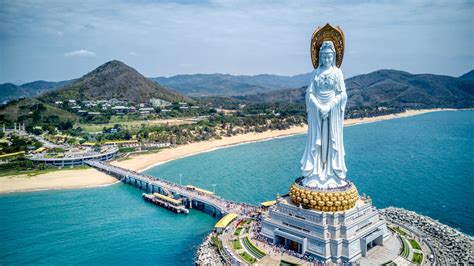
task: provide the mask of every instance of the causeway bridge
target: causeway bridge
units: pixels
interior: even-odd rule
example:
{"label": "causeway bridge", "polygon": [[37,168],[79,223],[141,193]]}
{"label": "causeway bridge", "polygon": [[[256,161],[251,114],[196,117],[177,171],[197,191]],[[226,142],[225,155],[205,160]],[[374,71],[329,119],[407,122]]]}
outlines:
{"label": "causeway bridge", "polygon": [[133,186],[151,193],[157,193],[178,199],[182,199],[185,206],[190,209],[193,208],[207,213],[217,218],[220,218],[230,213],[234,213],[239,215],[245,216],[249,213],[257,210],[257,207],[252,205],[227,200],[223,199],[218,196],[189,188],[163,179],[116,166],[107,163],[103,161],[89,160],[84,163],[88,165],[117,178],[122,182]]}

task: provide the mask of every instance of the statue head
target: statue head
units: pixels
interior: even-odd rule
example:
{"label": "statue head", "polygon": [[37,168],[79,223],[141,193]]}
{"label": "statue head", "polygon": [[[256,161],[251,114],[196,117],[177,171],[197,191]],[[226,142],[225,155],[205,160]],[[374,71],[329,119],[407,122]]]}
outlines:
{"label": "statue head", "polygon": [[336,54],[334,45],[332,41],[323,41],[319,51],[319,67],[324,66],[326,67],[331,66],[335,66],[336,62]]}

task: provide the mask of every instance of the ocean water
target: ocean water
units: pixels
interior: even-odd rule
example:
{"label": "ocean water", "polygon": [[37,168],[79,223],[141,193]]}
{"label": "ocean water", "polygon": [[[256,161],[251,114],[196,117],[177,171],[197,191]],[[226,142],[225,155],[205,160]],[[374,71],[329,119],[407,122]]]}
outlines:
{"label": "ocean water", "polygon": [[[374,206],[381,208],[390,206],[403,207],[431,217],[469,234],[474,236],[474,205],[471,201],[474,195],[474,111],[470,110],[431,113],[410,117],[345,127],[344,132],[344,140],[348,178],[356,184],[360,194],[365,193],[372,197]],[[276,193],[286,194],[293,180],[301,175],[299,162],[303,153],[306,135],[299,135],[290,137],[226,148],[181,159],[147,170],[150,174],[179,182],[179,174],[182,173],[182,183],[195,185],[212,191],[215,183],[216,193],[226,198],[255,204],[275,198]]]}
{"label": "ocean water", "polygon": [[[145,202],[141,198],[141,191],[123,184],[118,184],[102,188],[10,194],[0,196],[0,264],[105,264],[136,264],[191,265],[198,245],[214,225],[215,220],[208,215],[192,210],[188,216],[178,215]],[[431,113],[418,116],[347,127],[344,131],[348,176],[356,185],[360,192],[371,196],[376,207],[396,206],[410,209],[437,219],[470,235],[474,235],[474,205],[470,202],[474,195],[474,111],[456,111]],[[293,180],[300,175],[299,162],[304,148],[305,134],[289,137],[231,147],[184,158],[149,169],[147,173],[177,182],[182,173],[182,183],[195,185],[212,191],[214,183],[216,193],[226,198],[255,204],[275,198],[276,193],[285,194]]]}
{"label": "ocean water", "polygon": [[212,229],[215,221],[211,216],[192,209],[189,215],[179,215],[146,202],[141,197],[142,191],[124,184],[116,184],[105,188],[35,192],[24,194],[14,194],[0,197],[0,265],[23,264],[84,264],[88,265],[107,264],[130,265],[142,264],[179,265],[192,265],[197,247]]}

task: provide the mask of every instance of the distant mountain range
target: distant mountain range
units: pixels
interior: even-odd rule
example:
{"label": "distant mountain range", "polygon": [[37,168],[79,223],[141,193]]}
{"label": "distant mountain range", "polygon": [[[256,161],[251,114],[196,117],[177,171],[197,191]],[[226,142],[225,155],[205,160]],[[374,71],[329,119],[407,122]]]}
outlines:
{"label": "distant mountain range", "polygon": [[[291,76],[282,76],[265,74],[252,76],[242,75],[236,76],[228,74],[207,74],[179,75],[167,78],[166,77],[148,78],[161,86],[169,88],[187,96],[197,97],[212,96],[248,95],[276,90],[292,88],[299,88],[308,82],[311,74],[306,74]],[[45,92],[63,87],[77,81],[73,80],[56,82],[36,81],[18,86],[10,83],[0,84],[0,103],[24,97],[33,97]],[[141,81],[142,85],[149,82]],[[151,86],[148,83],[147,87]]]}
{"label": "distant mountain range", "polygon": [[36,81],[19,85],[20,86],[10,83],[0,84],[0,103],[7,101],[16,99],[24,97],[33,97],[39,95],[44,92],[62,87],[73,82],[75,80],[69,80],[65,81],[55,82],[44,81],[40,80],[41,81]]}
{"label": "distant mountain range", "polygon": [[[427,74],[411,74],[407,72],[392,70],[380,70],[364,75],[359,75],[345,80],[348,97],[347,107],[362,107],[385,106],[409,108],[419,108],[448,107],[459,108],[474,107],[474,70],[458,78],[447,76]],[[240,101],[249,103],[268,102],[304,102],[306,86],[296,89],[290,89],[273,91],[266,93],[251,95],[227,97],[226,101]],[[212,100],[216,103],[216,98]]]}
{"label": "distant mountain range", "polygon": [[179,92],[189,96],[195,96],[199,97],[208,96],[221,96],[244,95],[248,95],[267,92],[277,90],[292,88],[298,88],[308,83],[311,73],[292,76],[283,76],[263,74],[252,76],[246,75],[214,74],[205,74],[179,75],[171,77],[159,77],[151,79],[166,87],[172,88]]}
{"label": "distant mountain range", "polygon": [[463,80],[474,80],[474,70],[471,70],[471,71],[465,74],[463,74],[462,76],[458,77]]}
{"label": "distant mountain range", "polygon": [[[170,101],[193,101],[190,97],[198,97],[203,100],[212,98],[212,102],[218,102],[220,98],[238,102],[303,102],[306,86],[308,85],[311,73],[293,76],[264,75],[246,76],[248,75],[210,74],[178,75],[171,77],[146,78],[134,69],[119,61],[115,60],[106,63],[80,78],[75,80],[56,82],[37,81],[18,86],[8,83],[0,85],[0,102],[17,98],[36,96],[43,93],[38,99],[48,102],[71,99],[92,100],[116,98],[128,101],[132,103],[145,102],[152,97],[164,99]],[[446,107],[474,107],[474,69],[458,78],[449,76],[426,74],[416,74],[395,70],[380,70],[368,74],[360,75],[346,79],[346,86],[349,97],[348,107],[362,106],[389,105],[400,107],[413,108]]]}

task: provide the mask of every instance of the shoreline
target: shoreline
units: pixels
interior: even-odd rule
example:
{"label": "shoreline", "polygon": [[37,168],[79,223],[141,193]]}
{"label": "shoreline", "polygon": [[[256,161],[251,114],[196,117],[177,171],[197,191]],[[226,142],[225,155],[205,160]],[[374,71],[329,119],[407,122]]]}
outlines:
{"label": "shoreline", "polygon": [[[289,137],[307,133],[307,125],[302,126],[296,126],[286,130],[270,131],[259,133],[249,133],[228,137],[224,137],[219,140],[213,140],[201,142],[197,142],[178,146],[175,148],[167,150],[163,150],[158,153],[150,154],[139,154],[123,161],[114,161],[110,164],[131,169],[138,172],[142,172],[163,164],[176,160],[224,148],[270,140],[275,139]],[[403,113],[399,113],[373,117],[345,119],[344,123],[344,127],[353,126],[382,121],[414,116],[432,112],[443,111],[456,111],[459,109],[443,108],[433,108],[435,109],[412,110],[408,110]],[[178,153],[172,154],[174,150],[186,147],[189,151],[182,154]],[[238,140],[245,136],[250,139]],[[156,154],[162,154],[161,158]],[[138,165],[143,167],[134,167]],[[207,146],[202,148],[200,146]]]}
{"label": "shoreline", "polygon": [[[114,160],[110,164],[141,172],[145,171],[156,166],[187,157],[228,147],[293,136],[307,133],[307,125],[302,126],[295,126],[285,130],[267,131],[259,133],[254,132],[216,139],[206,141],[196,142],[162,150],[156,153],[132,155],[131,157],[121,161]],[[57,171],[32,177],[24,175],[0,177],[0,195],[8,193],[40,191],[47,190],[89,188],[98,187],[115,184],[120,181],[95,169],[86,169]],[[352,119],[346,119],[343,126],[351,126],[413,116],[432,112],[443,111],[455,111],[459,109],[449,109],[435,108],[437,109],[408,110],[403,113],[392,114],[380,116]]]}
{"label": "shoreline", "polygon": [[38,175],[36,176],[29,176],[25,174],[14,176],[10,176],[0,177],[0,195],[4,194],[32,192],[38,191],[53,190],[70,189],[91,188],[102,187],[112,185],[121,182],[113,177],[92,168],[87,169],[72,169],[56,171]]}

